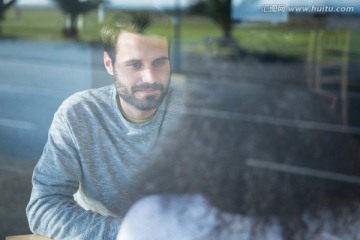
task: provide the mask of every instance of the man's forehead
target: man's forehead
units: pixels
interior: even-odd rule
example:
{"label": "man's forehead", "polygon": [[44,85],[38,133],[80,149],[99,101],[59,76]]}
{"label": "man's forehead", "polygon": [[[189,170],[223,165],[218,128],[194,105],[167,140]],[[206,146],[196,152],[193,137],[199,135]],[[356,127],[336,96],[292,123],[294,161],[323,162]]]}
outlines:
{"label": "man's forehead", "polygon": [[116,48],[116,58],[121,62],[130,62],[135,60],[140,61],[153,61],[157,59],[165,57],[168,58],[169,51],[168,50],[168,45],[167,40],[165,37],[154,35],[149,36],[147,35],[143,35],[135,33],[124,32],[120,34]]}
{"label": "man's forehead", "polygon": [[167,38],[159,35],[144,35],[136,33],[126,32],[128,31],[124,31],[119,34],[119,35],[117,43],[117,48],[127,48],[125,47],[139,48],[148,46],[160,48],[168,48],[168,45]]}

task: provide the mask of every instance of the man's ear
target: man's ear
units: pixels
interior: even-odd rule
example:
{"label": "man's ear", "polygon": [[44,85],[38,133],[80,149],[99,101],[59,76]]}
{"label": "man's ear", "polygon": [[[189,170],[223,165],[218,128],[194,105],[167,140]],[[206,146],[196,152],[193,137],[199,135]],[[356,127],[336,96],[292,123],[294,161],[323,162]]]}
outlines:
{"label": "man's ear", "polygon": [[110,75],[114,75],[113,66],[112,60],[111,59],[108,53],[104,51],[104,65],[107,71]]}

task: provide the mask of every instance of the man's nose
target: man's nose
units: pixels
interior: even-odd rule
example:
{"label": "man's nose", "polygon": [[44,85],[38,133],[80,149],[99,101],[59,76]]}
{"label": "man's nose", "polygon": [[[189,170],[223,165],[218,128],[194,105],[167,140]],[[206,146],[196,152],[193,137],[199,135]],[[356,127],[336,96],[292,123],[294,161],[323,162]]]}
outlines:
{"label": "man's nose", "polygon": [[156,82],[156,80],[155,71],[150,67],[146,68],[145,68],[142,73],[142,78],[143,82],[152,83]]}

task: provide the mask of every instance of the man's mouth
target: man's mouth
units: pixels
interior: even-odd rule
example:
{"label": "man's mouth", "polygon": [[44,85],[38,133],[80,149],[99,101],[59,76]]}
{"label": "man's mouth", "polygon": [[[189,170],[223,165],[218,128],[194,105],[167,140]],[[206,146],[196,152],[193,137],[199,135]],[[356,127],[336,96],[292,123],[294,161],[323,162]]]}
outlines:
{"label": "man's mouth", "polygon": [[149,88],[143,88],[145,89],[140,89],[136,91],[144,93],[150,93],[148,94],[153,93],[154,93],[158,91],[159,91],[159,89]]}
{"label": "man's mouth", "polygon": [[134,92],[153,93],[157,91],[162,91],[163,87],[161,84],[145,84],[147,85],[143,85],[135,86],[133,89]]}

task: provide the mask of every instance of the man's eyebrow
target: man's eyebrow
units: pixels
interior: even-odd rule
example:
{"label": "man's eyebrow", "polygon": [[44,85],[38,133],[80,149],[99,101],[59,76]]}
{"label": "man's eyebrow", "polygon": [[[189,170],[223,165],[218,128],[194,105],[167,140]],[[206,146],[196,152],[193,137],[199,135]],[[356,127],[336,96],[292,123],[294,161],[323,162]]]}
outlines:
{"label": "man's eyebrow", "polygon": [[130,59],[123,62],[126,63],[131,63],[138,62],[142,62],[142,60],[138,59]]}
{"label": "man's eyebrow", "polygon": [[168,60],[169,58],[165,56],[163,56],[158,58],[157,58],[153,61],[162,60]]}
{"label": "man's eyebrow", "polygon": [[[128,59],[130,60],[125,60],[124,62],[125,64],[129,64],[137,62],[143,62],[142,60],[138,59]],[[155,61],[160,60],[168,60],[169,58],[165,56],[160,57],[153,60]]]}

